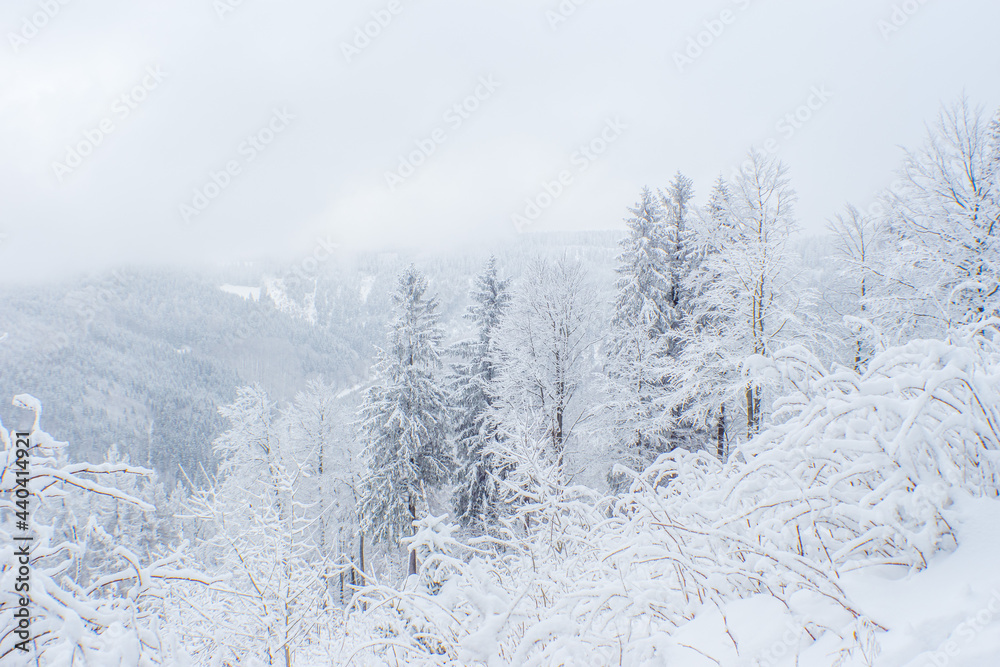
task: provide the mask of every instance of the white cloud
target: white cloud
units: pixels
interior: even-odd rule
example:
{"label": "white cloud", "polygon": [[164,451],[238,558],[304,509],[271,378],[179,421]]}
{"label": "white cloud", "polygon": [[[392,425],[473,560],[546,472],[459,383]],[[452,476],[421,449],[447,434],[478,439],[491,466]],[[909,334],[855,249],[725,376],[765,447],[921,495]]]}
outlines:
{"label": "white cloud", "polygon": [[[73,0],[19,52],[0,44],[0,228],[9,235],[0,251],[2,277],[12,280],[43,256],[54,272],[97,269],[120,263],[216,262],[231,257],[295,256],[317,231],[331,232],[368,248],[391,242],[433,247],[508,234],[510,215],[611,115],[629,119],[630,131],[538,222],[547,228],[614,227],[642,184],[663,185],[678,168],[693,176],[703,196],[718,173],[728,173],[750,145],[777,135],[776,123],[805,99],[813,85],[827,85],[836,95],[781,147],[780,156],[791,164],[804,227],[816,229],[848,198],[860,203],[890,180],[903,145],[914,145],[939,104],[965,92],[988,107],[999,104],[995,84],[1000,65],[991,30],[1000,22],[1000,4],[987,0],[928,3],[887,41],[876,24],[892,11],[892,2],[803,3],[786,0],[720,2],[710,7],[634,1],[583,3],[553,32],[544,14],[559,3],[516,0],[490,4],[442,0],[400,1],[402,9],[352,62],[346,63],[340,48],[386,1],[347,7],[311,0],[276,3],[247,0],[220,19],[209,2],[186,0],[129,7],[105,0]],[[246,135],[259,129],[276,106],[293,110],[297,121],[187,228],[176,213],[179,205],[231,158]],[[52,176],[52,161],[105,115],[119,96],[156,64],[170,75],[63,184]],[[398,164],[398,156],[441,124],[442,114],[490,74],[503,84],[395,194],[387,191],[384,173]],[[738,15],[691,66],[678,73],[672,54],[728,6]],[[5,35],[38,5],[19,0],[0,9],[0,25]]]}

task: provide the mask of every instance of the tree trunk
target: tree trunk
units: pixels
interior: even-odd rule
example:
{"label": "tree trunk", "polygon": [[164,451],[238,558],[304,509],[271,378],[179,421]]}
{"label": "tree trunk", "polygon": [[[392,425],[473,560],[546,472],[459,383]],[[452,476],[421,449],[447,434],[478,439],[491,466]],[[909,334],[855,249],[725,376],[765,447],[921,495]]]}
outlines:
{"label": "tree trunk", "polygon": [[411,548],[409,554],[408,569],[407,576],[411,576],[417,574],[417,557],[415,548]]}
{"label": "tree trunk", "polygon": [[724,446],[725,442],[725,404],[721,404],[719,410],[719,415],[717,421],[717,453],[718,457],[721,461],[725,461],[725,450]]}
{"label": "tree trunk", "polygon": [[347,577],[347,583],[352,590],[354,590],[356,586],[356,562],[353,555],[349,558],[352,566],[349,571]]}
{"label": "tree trunk", "polygon": [[556,411],[556,429],[554,435],[554,444],[556,449],[557,461],[557,465],[560,475],[563,471],[564,459],[563,421],[564,417],[563,407],[561,404]]}
{"label": "tree trunk", "polygon": [[[411,548],[409,555],[407,576],[416,575],[417,561],[415,548]],[[413,527],[413,535],[416,535],[416,512],[415,501],[412,494],[409,497],[409,510],[411,517],[411,524]]]}
{"label": "tree trunk", "polygon": [[[365,565],[364,539],[362,534],[359,533],[359,558],[357,570],[357,586],[363,585],[364,581]],[[352,568],[352,579],[355,575],[355,570]]]}
{"label": "tree trunk", "polygon": [[[856,343],[856,354],[854,368],[855,372],[861,373],[862,363],[862,340],[859,334]],[[864,316],[866,309],[866,305],[864,301],[866,294],[866,288],[865,277],[862,277],[861,284],[861,291],[860,291],[862,303],[861,308],[862,317]]]}
{"label": "tree trunk", "polygon": [[754,398],[754,414],[755,418],[754,425],[754,434],[759,433],[762,413],[762,388],[756,385],[753,390]]}

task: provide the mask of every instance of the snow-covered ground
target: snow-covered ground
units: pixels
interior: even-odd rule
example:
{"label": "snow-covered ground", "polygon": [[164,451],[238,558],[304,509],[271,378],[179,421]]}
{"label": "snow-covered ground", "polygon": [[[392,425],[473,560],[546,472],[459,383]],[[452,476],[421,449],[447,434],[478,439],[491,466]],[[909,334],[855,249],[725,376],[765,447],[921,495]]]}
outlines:
{"label": "snow-covered ground", "polygon": [[[954,552],[936,555],[924,570],[908,575],[906,568],[885,566],[842,576],[841,586],[865,614],[887,630],[878,634],[879,654],[870,664],[861,652],[844,658],[843,666],[928,667],[996,667],[1000,662],[1000,503],[993,498],[962,501],[954,512],[959,545]],[[820,623],[823,615],[818,607],[787,608],[771,596],[756,596],[725,605],[724,614],[714,609],[701,614],[676,634],[676,641],[691,648],[672,648],[665,663],[697,667],[717,665],[776,667],[836,665],[839,646],[832,635],[815,640],[802,628],[802,619]],[[841,613],[829,619],[840,623],[850,620]]]}
{"label": "snow-covered ground", "polygon": [[259,301],[261,289],[260,287],[239,286],[235,285],[225,284],[220,286],[220,289],[224,292],[236,295],[246,300]]}
{"label": "snow-covered ground", "polygon": [[845,578],[845,588],[872,616],[889,629],[882,639],[882,655],[880,664],[925,667],[951,665],[965,667],[994,667],[1000,663],[1000,500],[980,498],[959,501],[956,508],[958,546],[955,552],[933,556],[927,569],[905,577],[893,577],[892,571],[863,572]]}

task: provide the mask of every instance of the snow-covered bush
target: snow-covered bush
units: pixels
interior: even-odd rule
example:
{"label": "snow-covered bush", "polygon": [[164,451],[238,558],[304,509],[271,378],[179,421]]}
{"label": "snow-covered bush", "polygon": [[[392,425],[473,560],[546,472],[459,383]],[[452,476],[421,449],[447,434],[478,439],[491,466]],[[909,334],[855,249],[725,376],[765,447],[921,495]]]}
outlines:
{"label": "snow-covered bush", "polygon": [[786,350],[774,364],[800,391],[779,402],[778,412],[787,419],[745,446],[722,493],[719,519],[730,524],[750,520],[754,540],[808,556],[838,569],[886,563],[923,567],[933,552],[955,545],[946,512],[958,495],[996,497],[1000,484],[1000,350],[985,330],[962,334],[958,341],[918,340],[875,356],[862,376],[843,368],[825,373],[804,349]]}
{"label": "snow-covered bush", "polygon": [[[24,508],[17,505],[15,490],[19,487],[16,439],[0,424],[2,471],[0,475],[0,539],[0,664],[15,664],[29,656],[33,665],[144,665],[177,664],[185,657],[175,634],[160,623],[160,603],[170,580],[183,580],[206,582],[199,573],[184,566],[182,552],[178,550],[145,566],[130,549],[109,543],[103,570],[86,572],[86,580],[80,579],[80,560],[85,554],[86,539],[108,537],[96,522],[91,521],[71,539],[57,522],[67,506],[86,505],[87,496],[102,496],[148,512],[155,508],[105,482],[124,475],[148,475],[151,471],[121,463],[68,463],[63,453],[66,445],[39,428],[41,405],[37,399],[25,394],[15,396],[13,405],[33,411],[36,416],[28,438],[30,445],[26,463],[28,496],[27,531],[22,524]],[[27,652],[19,650],[18,621],[15,616],[22,593],[14,587],[22,564],[15,550],[26,542],[13,539],[30,535],[29,547],[31,638]]]}

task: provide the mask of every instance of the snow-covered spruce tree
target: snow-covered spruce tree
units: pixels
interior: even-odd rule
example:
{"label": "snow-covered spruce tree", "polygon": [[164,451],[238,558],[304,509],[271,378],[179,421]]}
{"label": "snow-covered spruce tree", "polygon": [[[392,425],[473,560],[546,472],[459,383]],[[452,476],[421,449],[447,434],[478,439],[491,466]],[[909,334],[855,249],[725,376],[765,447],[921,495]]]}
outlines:
{"label": "snow-covered spruce tree", "polygon": [[901,342],[916,337],[940,336],[965,322],[975,322],[994,316],[1000,306],[1000,251],[995,240],[1000,232],[1000,197],[997,180],[1000,146],[986,116],[964,98],[941,111],[922,148],[908,153],[900,174],[903,186],[887,219],[899,251],[888,274],[891,288],[878,303],[885,316],[884,326]]}
{"label": "snow-covered spruce tree", "polygon": [[[364,446],[363,455],[367,468],[361,483],[359,510],[363,532],[378,544],[390,546],[412,533],[413,522],[427,511],[429,495],[448,480],[452,465],[447,420],[447,397],[439,376],[442,365],[441,347],[444,334],[439,324],[438,301],[429,295],[427,278],[410,265],[399,279],[393,298],[396,317],[389,327],[388,348],[378,351],[377,382],[367,393],[360,414],[360,438]],[[409,568],[412,573],[416,565],[412,560]]]}
{"label": "snow-covered spruce tree", "polygon": [[629,231],[619,244],[617,291],[611,322],[608,368],[608,408],[617,457],[628,465],[641,470],[666,448],[666,435],[662,418],[662,404],[657,400],[662,391],[663,358],[669,351],[668,332],[671,328],[674,291],[671,273],[672,248],[668,248],[668,240],[662,204],[647,187],[635,207],[629,209],[632,215],[626,222]]}
{"label": "snow-covered spruce tree", "polygon": [[715,425],[717,450],[735,434],[735,420],[743,421],[748,439],[759,431],[765,405],[762,381],[744,372],[745,361],[754,355],[769,356],[791,333],[793,316],[801,296],[787,289],[788,239],[794,228],[793,205],[796,196],[789,183],[785,166],[754,149],[733,184],[717,184],[707,209],[700,218],[700,262],[687,281],[691,313],[679,335],[685,354],[668,359],[667,369],[670,380],[667,400],[672,410],[680,408],[679,421],[694,424]]}
{"label": "snow-covered spruce tree", "polygon": [[324,619],[322,612],[326,605],[325,567],[321,556],[317,558],[316,523],[306,483],[308,453],[298,451],[288,433],[287,424],[261,387],[240,387],[236,402],[219,410],[231,427],[214,441],[213,446],[221,461],[218,479],[192,497],[189,511],[200,520],[207,537],[198,545],[199,556],[207,569],[229,579],[210,591],[179,591],[173,596],[175,619],[200,653],[218,660],[259,661],[291,667],[295,654],[312,644]]}
{"label": "snow-covered spruce tree", "polygon": [[666,233],[665,244],[669,259],[671,292],[670,293],[670,305],[673,310],[671,324],[673,329],[679,328],[686,305],[686,297],[684,291],[684,285],[690,272],[693,250],[691,246],[691,233],[688,227],[688,218],[694,193],[692,180],[678,171],[667,190],[659,193],[666,212]]}
{"label": "snow-covered spruce tree", "polygon": [[497,374],[491,350],[495,334],[510,301],[509,280],[499,278],[495,257],[491,257],[483,272],[476,278],[471,294],[472,302],[464,316],[474,324],[474,337],[455,345],[455,352],[461,361],[453,365],[453,379],[451,393],[456,434],[459,471],[454,499],[457,517],[465,525],[483,529],[495,520],[499,499],[494,479],[500,474],[486,445],[495,435],[487,418],[493,399],[489,389]]}
{"label": "snow-covered spruce tree", "polygon": [[[714,184],[704,211],[698,221],[700,236],[696,236],[692,270],[688,273],[685,291],[688,296],[691,315],[686,322],[687,334],[706,332],[710,335],[718,334],[725,330],[727,313],[706,306],[705,294],[717,285],[718,278],[707,259],[718,252],[711,240],[727,235],[731,227],[729,186],[721,174]],[[711,381],[722,368],[712,363],[712,355],[703,356],[702,363],[707,365],[706,374],[710,376],[710,381],[693,387],[687,397],[695,406],[704,401],[703,405],[706,422],[713,436],[717,457],[724,461],[727,451],[727,432],[730,428],[727,421],[726,402],[719,394],[720,386]],[[687,377],[689,385],[693,378]],[[677,383],[685,381],[678,378]]]}
{"label": "snow-covered spruce tree", "polygon": [[[667,355],[675,360],[683,354],[683,341],[681,333],[691,309],[690,278],[699,260],[694,232],[687,223],[694,194],[692,180],[678,171],[665,192],[659,192],[666,212],[666,248],[668,255],[670,283],[669,316],[669,326],[665,333],[667,337]],[[689,448],[699,446],[701,424],[692,424],[681,418],[683,406],[673,406],[672,411],[668,450],[682,445]],[[665,376],[661,382],[667,386],[672,380]]]}
{"label": "snow-covered spruce tree", "polygon": [[293,450],[300,453],[301,461],[308,473],[301,481],[301,498],[309,505],[308,515],[314,517],[312,542],[316,545],[317,552],[311,560],[325,567],[323,575],[329,593],[343,604],[350,598],[352,588],[360,583],[355,568],[360,568],[361,546],[358,541],[357,492],[360,476],[357,453],[353,450],[353,439],[344,425],[350,422],[345,407],[338,401],[334,388],[321,380],[307,382],[306,390],[298,393],[293,404],[285,411],[284,418],[287,422]]}
{"label": "snow-covered spruce tree", "polygon": [[587,356],[594,344],[593,333],[594,305],[588,302],[588,292],[583,269],[579,263],[563,257],[555,261],[536,259],[529,266],[502,321],[496,340],[496,365],[499,371],[491,389],[493,400],[489,417],[497,431],[497,439],[489,447],[500,459],[495,465],[504,466],[509,460],[504,450],[506,443],[513,442],[532,447],[540,443],[560,476],[566,475],[566,453],[575,427],[591,413],[577,396],[589,367]]}

